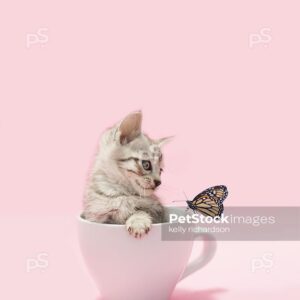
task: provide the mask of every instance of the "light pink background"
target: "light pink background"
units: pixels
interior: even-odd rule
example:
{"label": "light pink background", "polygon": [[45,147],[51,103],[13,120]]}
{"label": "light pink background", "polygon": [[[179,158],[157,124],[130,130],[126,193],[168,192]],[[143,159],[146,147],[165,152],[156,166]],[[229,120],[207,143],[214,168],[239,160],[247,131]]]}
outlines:
{"label": "light pink background", "polygon": [[[143,127],[150,136],[157,138],[168,135],[176,135],[174,141],[165,147],[166,166],[160,193],[164,203],[183,199],[182,190],[191,197],[206,187],[217,184],[227,184],[230,194],[226,205],[272,205],[276,206],[299,205],[299,111],[299,52],[299,1],[41,1],[20,1],[12,0],[0,3],[0,34],[1,38],[0,75],[0,146],[1,252],[1,281],[6,280],[0,293],[2,299],[96,299],[97,293],[85,272],[78,250],[73,216],[80,212],[85,180],[100,133],[130,111],[142,108],[144,115]],[[290,295],[285,299],[298,299],[300,295],[296,282],[300,262],[291,258],[299,252],[299,243],[220,243],[217,257],[207,268],[182,283],[173,299],[248,299]],[[259,274],[251,272],[251,259],[266,252],[274,253],[275,266],[269,274],[263,271]],[[36,270],[26,273],[26,261],[41,252],[49,253],[49,267],[43,272]],[[28,34],[34,34],[45,27],[48,43],[27,45]],[[268,42],[253,45],[248,41],[263,28],[268,28],[271,38]]]}

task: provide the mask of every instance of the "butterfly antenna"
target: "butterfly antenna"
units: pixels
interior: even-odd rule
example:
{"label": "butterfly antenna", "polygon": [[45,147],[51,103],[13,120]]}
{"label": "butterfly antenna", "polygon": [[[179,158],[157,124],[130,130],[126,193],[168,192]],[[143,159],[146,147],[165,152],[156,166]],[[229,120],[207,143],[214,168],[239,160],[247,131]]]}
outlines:
{"label": "butterfly antenna", "polygon": [[[188,198],[184,191],[182,191],[186,199],[187,202],[188,200]],[[189,211],[189,207],[187,207],[186,210],[186,212]]]}
{"label": "butterfly antenna", "polygon": [[188,198],[184,191],[182,191],[187,201],[188,201]]}
{"label": "butterfly antenna", "polygon": [[[174,201],[171,202],[182,202],[186,200],[174,200]],[[183,193],[186,199],[187,201],[188,199],[188,198],[184,191],[183,192]]]}

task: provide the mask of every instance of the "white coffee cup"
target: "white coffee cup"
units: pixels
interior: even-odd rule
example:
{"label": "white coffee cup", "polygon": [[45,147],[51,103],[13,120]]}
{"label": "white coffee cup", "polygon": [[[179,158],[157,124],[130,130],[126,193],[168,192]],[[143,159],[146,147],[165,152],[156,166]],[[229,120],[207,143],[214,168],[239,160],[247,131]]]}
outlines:
{"label": "white coffee cup", "polygon": [[[106,224],[102,224],[91,222],[80,217],[78,218],[79,232],[79,240],[81,249],[86,265],[98,288],[103,300],[122,300],[126,299],[135,300],[165,300],[169,299],[177,283],[184,278],[198,270],[208,263],[214,255],[216,247],[216,242],[212,240],[208,241],[204,240],[204,247],[201,255],[193,261],[188,263],[191,253],[194,241],[193,240],[183,241],[168,241],[162,240],[161,231],[163,226],[169,226],[169,223],[153,224],[149,233],[140,239],[137,239],[128,234],[124,225]],[[167,207],[168,213],[176,213],[182,214],[182,209]],[[200,238],[204,236],[199,235]]]}

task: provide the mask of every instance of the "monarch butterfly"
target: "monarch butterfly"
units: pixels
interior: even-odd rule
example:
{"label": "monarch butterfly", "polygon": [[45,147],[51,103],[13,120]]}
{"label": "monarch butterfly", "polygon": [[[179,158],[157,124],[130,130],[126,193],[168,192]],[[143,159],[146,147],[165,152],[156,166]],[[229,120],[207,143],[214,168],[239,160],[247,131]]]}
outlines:
{"label": "monarch butterfly", "polygon": [[222,185],[218,186],[214,186],[209,188],[205,190],[199,194],[191,201],[186,201],[188,206],[188,208],[192,209],[194,212],[197,211],[201,213],[206,216],[216,217],[217,216],[221,216],[224,210],[223,203],[223,202],[226,198],[228,195],[228,191],[226,186]]}

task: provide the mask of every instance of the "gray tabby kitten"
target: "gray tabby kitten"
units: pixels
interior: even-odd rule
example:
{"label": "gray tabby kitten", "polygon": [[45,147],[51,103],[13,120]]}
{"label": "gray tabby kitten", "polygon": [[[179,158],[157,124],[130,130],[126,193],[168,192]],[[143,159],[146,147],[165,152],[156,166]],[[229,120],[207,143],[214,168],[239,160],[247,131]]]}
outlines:
{"label": "gray tabby kitten", "polygon": [[156,141],[151,139],[146,135],[141,132],[142,112],[134,112],[125,117],[120,123],[104,132],[100,142],[100,148],[96,156],[95,162],[90,176],[85,196],[83,217],[88,220],[103,223],[126,224],[126,228],[131,235],[138,238],[149,232],[152,223],[164,222],[164,209],[158,198],[153,194],[155,190],[161,183],[161,175],[163,164],[161,146],[170,138],[164,138]]}

